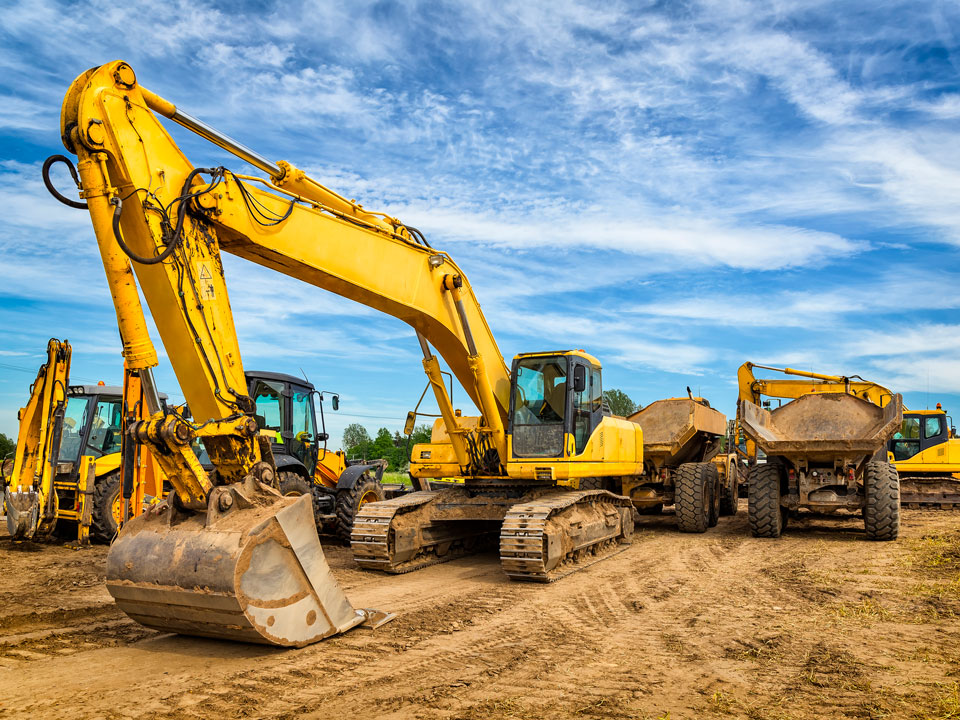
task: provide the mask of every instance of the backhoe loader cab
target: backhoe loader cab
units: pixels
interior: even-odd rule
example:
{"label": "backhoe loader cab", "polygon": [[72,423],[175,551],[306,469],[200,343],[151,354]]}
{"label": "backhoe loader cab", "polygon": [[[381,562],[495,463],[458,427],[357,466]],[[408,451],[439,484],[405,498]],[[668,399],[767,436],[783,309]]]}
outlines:
{"label": "backhoe loader cab", "polygon": [[294,376],[275,372],[254,371],[246,373],[249,395],[256,404],[255,416],[261,436],[269,437],[277,470],[292,472],[308,479],[314,475],[318,457],[318,443],[325,443],[328,437],[325,432],[318,432],[316,413],[312,397],[316,392],[313,385]]}
{"label": "backhoe loader cab", "polygon": [[[366,462],[349,462],[342,451],[331,451],[326,447],[329,436],[325,429],[324,408],[325,395],[329,395],[334,410],[339,408],[339,395],[319,392],[307,381],[288,374],[262,371],[247,371],[246,376],[249,395],[256,405],[255,416],[261,437],[268,437],[278,474],[280,491],[285,495],[311,494],[318,528],[349,542],[355,516],[362,506],[397,494],[403,490],[402,486],[384,487],[381,482],[386,463],[382,461]],[[315,396],[320,408],[318,428]]]}

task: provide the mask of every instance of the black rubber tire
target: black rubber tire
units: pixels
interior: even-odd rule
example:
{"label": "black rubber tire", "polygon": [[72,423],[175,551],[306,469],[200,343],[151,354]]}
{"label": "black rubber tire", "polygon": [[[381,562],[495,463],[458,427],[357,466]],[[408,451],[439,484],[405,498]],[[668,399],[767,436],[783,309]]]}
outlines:
{"label": "black rubber tire", "polygon": [[675,477],[675,504],[678,527],[681,532],[692,533],[703,533],[709,528],[711,504],[712,477],[706,468],[713,467],[711,463],[684,463],[677,469]]}
{"label": "black rubber tire", "polygon": [[357,481],[352,488],[338,490],[336,494],[336,518],[334,528],[334,534],[343,542],[349,546],[353,524],[359,508],[359,501],[371,492],[376,496],[376,500],[367,500],[367,502],[381,501],[385,499],[383,487],[376,479],[364,473]]}
{"label": "black rubber tire", "polygon": [[284,496],[301,495],[305,494],[312,496],[313,492],[311,483],[308,479],[297,473],[292,471],[281,471],[278,473],[279,483],[279,490]]}
{"label": "black rubber tire", "polygon": [[590,477],[586,478],[580,478],[578,481],[578,490],[610,490],[608,478],[594,477]]}
{"label": "black rubber tire", "polygon": [[780,506],[781,486],[781,467],[775,464],[758,464],[751,467],[748,483],[748,513],[751,532],[754,537],[779,538],[786,524],[786,511]]}
{"label": "black rubber tire", "polygon": [[91,510],[91,536],[94,540],[109,544],[117,533],[118,525],[113,515],[113,505],[120,493],[121,487],[121,478],[119,470],[95,480],[93,499],[93,506]]}
{"label": "black rubber tire", "polygon": [[713,528],[718,524],[720,515],[720,500],[721,490],[718,470],[716,466],[712,461],[707,463],[703,463],[706,467],[704,471],[707,473],[710,479],[709,509],[708,526]]}
{"label": "black rubber tire", "polygon": [[900,522],[900,490],[899,477],[894,466],[886,462],[868,462],[865,467],[864,480],[865,503],[863,512],[866,535],[869,540],[888,541],[898,538]]}
{"label": "black rubber tire", "polygon": [[734,516],[738,513],[739,497],[739,471],[736,458],[732,458],[727,461],[726,483],[721,486],[720,505],[720,516]]}

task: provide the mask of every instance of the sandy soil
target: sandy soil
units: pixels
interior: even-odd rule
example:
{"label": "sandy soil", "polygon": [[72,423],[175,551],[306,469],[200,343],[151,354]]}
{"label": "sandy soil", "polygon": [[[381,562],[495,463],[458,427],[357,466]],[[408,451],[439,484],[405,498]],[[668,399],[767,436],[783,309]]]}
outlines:
{"label": "sandy soil", "polygon": [[282,650],[161,634],[138,627],[116,610],[102,585],[106,550],[0,542],[0,717],[113,718],[660,718],[960,718],[957,680],[960,670],[960,513],[906,511],[902,539],[894,544],[865,542],[857,521],[794,523],[780,542],[749,538],[743,501],[740,514],[703,536],[678,535],[669,516],[642,519],[629,550],[549,586],[523,585],[502,578],[495,555],[464,559],[398,577],[359,572],[345,548],[327,546],[329,562],[355,605],[395,610],[400,618],[376,631],[358,630],[301,650]]}

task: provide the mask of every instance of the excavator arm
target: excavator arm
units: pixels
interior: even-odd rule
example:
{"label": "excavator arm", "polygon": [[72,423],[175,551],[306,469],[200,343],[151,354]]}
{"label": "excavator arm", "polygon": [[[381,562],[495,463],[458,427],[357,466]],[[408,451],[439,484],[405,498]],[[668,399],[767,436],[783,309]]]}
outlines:
{"label": "excavator arm", "polygon": [[[60,126],[65,147],[77,154],[81,191],[92,217],[116,308],[126,359],[130,368],[147,370],[156,364],[156,353],[146,332],[132,276],[135,272],[193,416],[211,423],[198,432],[223,480],[240,481],[261,459],[249,420],[250,403],[244,392],[243,372],[220,256],[221,249],[404,320],[417,331],[425,365],[461,468],[477,465],[465,436],[472,432],[486,433],[505,465],[506,455],[505,426],[509,403],[510,374],[469,283],[448,254],[433,250],[417,230],[337,195],[286,162],[273,163],[178,110],[174,105],[138,85],[128,64],[116,62],[86,72],[71,86],[64,103]],[[199,169],[192,166],[160,123],[158,113],[186,126],[269,174],[269,181],[220,168]],[[482,413],[483,421],[475,431],[460,426],[447,395],[432,344]],[[186,504],[201,508],[213,484],[178,452],[177,491]],[[150,428],[151,433],[173,437],[180,425]]]}
{"label": "excavator arm", "polygon": [[[890,390],[876,383],[864,380],[858,376],[834,376],[787,368],[779,368],[746,362],[738,370],[739,399],[747,400],[759,405],[763,396],[790,399],[796,399],[804,395],[815,393],[845,393],[866,399],[881,407],[885,407],[894,395]],[[803,379],[756,379],[753,368],[772,371]]]}
{"label": "excavator arm", "polygon": [[56,476],[62,426],[67,399],[67,389],[72,351],[70,342],[51,339],[47,347],[47,360],[40,368],[33,384],[27,405],[19,412],[19,430],[12,475],[4,480],[4,500],[8,530],[13,539],[32,539],[52,532],[57,520],[57,513],[54,480]]}

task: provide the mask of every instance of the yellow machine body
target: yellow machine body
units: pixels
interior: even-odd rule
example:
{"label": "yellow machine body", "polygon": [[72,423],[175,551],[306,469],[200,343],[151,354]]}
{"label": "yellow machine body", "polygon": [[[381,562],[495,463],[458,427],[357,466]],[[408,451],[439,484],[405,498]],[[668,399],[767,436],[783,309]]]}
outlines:
{"label": "yellow machine body", "polygon": [[[67,91],[61,114],[61,134],[66,150],[77,154],[81,195],[90,214],[115,307],[127,366],[146,382],[149,418],[131,425],[131,437],[152,449],[174,490],[169,499],[125,525],[110,555],[133,564],[133,570],[108,558],[108,587],[128,614],[162,628],[156,613],[167,612],[167,627],[185,632],[205,598],[193,590],[213,576],[187,572],[188,562],[228,528],[242,545],[257,543],[257,534],[274,518],[290,541],[256,557],[267,565],[246,567],[248,587],[236,597],[242,553],[221,554],[216,583],[228,606],[240,600],[239,612],[264,642],[299,645],[352,626],[352,617],[341,613],[316,636],[292,631],[286,641],[264,625],[258,607],[293,607],[303,592],[322,604],[331,591],[326,573],[289,576],[290,594],[276,598],[264,579],[279,566],[302,567],[323,555],[318,541],[308,548],[293,544],[287,503],[309,501],[273,496],[276,471],[262,445],[246,384],[220,253],[225,251],[402,319],[415,330],[424,355],[423,365],[439,406],[463,489],[432,492],[426,479],[418,494],[365,505],[354,526],[353,545],[359,564],[398,572],[452,557],[502,525],[501,554],[510,577],[549,581],[630,540],[630,500],[602,490],[571,492],[556,485],[590,475],[610,478],[642,467],[642,431],[631,423],[603,416],[599,362],[581,350],[517,356],[513,371],[535,376],[537,363],[550,366],[551,391],[568,399],[558,421],[541,422],[553,400],[542,405],[543,417],[519,424],[511,414],[515,384],[466,277],[450,256],[431,247],[418,230],[336,194],[287,162],[272,163],[142,87],[130,66],[118,60],[82,74]],[[136,284],[142,291],[194,419],[159,410],[149,391],[157,355],[147,332]],[[196,168],[186,159],[157,117],[169,118],[253,165],[268,177],[240,175],[223,168]],[[461,423],[450,402],[437,355],[443,358],[481,414],[473,427]],[[204,472],[190,446],[199,437],[217,473]],[[175,578],[182,605],[173,608],[157,577]],[[199,633],[228,636],[226,616],[218,629],[206,615]],[[576,391],[561,384],[557,369],[566,372]],[[399,516],[406,516],[406,533],[395,533]],[[177,565],[183,573],[156,570],[165,563]],[[517,504],[516,486],[531,490]],[[539,436],[550,439],[546,453],[538,443]],[[336,607],[350,607],[341,592]]]}

